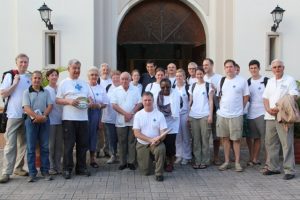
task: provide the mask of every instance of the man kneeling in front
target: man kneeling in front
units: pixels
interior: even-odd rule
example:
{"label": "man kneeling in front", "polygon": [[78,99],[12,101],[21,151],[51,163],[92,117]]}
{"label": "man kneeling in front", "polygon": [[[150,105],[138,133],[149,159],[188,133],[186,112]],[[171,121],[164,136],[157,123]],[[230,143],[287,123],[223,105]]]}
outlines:
{"label": "man kneeling in front", "polygon": [[142,96],[142,101],[144,108],[135,114],[133,125],[134,134],[137,139],[136,149],[137,151],[137,159],[139,168],[142,174],[146,175],[150,175],[151,168],[152,164],[151,153],[154,157],[155,161],[155,175],[157,181],[163,181],[163,171],[165,159],[166,152],[164,143],[161,141],[164,139],[167,127],[166,121],[163,114],[158,110],[153,108],[154,99],[151,92],[144,92]]}

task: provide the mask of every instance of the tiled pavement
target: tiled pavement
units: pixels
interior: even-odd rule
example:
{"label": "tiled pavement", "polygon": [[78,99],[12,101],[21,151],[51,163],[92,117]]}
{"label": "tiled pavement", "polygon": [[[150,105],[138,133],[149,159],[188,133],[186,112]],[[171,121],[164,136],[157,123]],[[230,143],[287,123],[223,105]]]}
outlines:
{"label": "tiled pavement", "polygon": [[[243,173],[235,172],[233,169],[222,172],[218,171],[216,166],[212,166],[206,169],[198,170],[194,170],[190,165],[184,166],[177,165],[173,173],[165,173],[165,182],[156,182],[153,176],[141,176],[138,171],[131,171],[128,169],[121,171],[118,170],[118,164],[108,165],[104,165],[105,159],[100,159],[101,167],[97,170],[91,169],[92,177],[73,176],[69,181],[60,176],[55,176],[55,180],[48,182],[41,179],[34,183],[27,183],[26,178],[22,177],[13,176],[9,183],[0,185],[0,199],[173,199],[193,199],[197,200],[202,199],[208,200],[219,199],[248,199],[252,200],[271,199],[300,199],[300,166],[297,166],[298,173],[295,179],[288,181],[282,179],[282,174],[268,177],[264,176],[259,173],[259,168],[247,167]],[[0,151],[0,160],[2,160],[3,151]],[[241,163],[245,167],[245,161]]]}

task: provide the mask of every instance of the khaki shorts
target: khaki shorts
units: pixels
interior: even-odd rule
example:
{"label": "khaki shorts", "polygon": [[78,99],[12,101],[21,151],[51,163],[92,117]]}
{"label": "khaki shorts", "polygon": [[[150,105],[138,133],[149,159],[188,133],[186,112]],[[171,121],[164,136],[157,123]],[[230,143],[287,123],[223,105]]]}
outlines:
{"label": "khaki shorts", "polygon": [[231,138],[229,139],[234,141],[242,138],[243,126],[243,116],[236,117],[232,118],[227,118],[217,115],[216,130],[217,128],[217,136],[220,137]]}

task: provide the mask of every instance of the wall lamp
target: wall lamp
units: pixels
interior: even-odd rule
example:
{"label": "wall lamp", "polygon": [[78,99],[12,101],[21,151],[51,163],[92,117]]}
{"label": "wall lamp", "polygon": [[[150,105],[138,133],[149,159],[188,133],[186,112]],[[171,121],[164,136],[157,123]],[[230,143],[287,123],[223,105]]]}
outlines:
{"label": "wall lamp", "polygon": [[53,29],[53,25],[50,20],[51,18],[51,11],[52,11],[45,3],[37,10],[41,13],[40,14],[42,21],[44,21],[48,30],[52,30]]}
{"label": "wall lamp", "polygon": [[274,24],[271,28],[271,31],[276,32],[276,31],[279,26],[280,21],[281,23],[283,16],[283,12],[284,14],[285,10],[281,8],[277,5],[275,9],[271,12],[273,18]]}

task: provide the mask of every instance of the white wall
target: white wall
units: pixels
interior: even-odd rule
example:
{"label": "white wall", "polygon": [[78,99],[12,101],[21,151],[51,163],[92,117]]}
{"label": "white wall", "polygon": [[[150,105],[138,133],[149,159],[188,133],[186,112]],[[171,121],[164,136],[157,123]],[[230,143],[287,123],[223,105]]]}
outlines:
{"label": "white wall", "polygon": [[298,59],[299,55],[300,35],[300,28],[299,24],[300,20],[300,11],[299,13],[300,4],[300,0],[263,0],[265,1],[257,0],[235,0],[234,25],[234,59],[241,65],[241,74],[246,77],[250,76],[248,72],[248,64],[251,59],[256,59],[260,61],[262,74],[271,75],[271,72],[265,71],[265,53],[266,47],[265,45],[267,32],[271,32],[271,27],[273,23],[272,15],[270,13],[277,5],[286,10],[284,13],[283,20],[276,31],[281,33],[282,41],[281,59],[284,61],[286,67],[284,71],[299,80],[300,78],[299,63]]}
{"label": "white wall", "polygon": [[[43,30],[47,29],[44,22],[40,18],[39,13],[37,9],[43,4],[43,1],[37,0],[15,0],[13,1],[1,1],[0,14],[0,23],[2,31],[0,41],[1,44],[0,49],[1,55],[0,53],[1,66],[7,67],[5,69],[1,67],[1,71],[15,66],[14,61],[15,56],[19,53],[26,53],[30,58],[30,63],[29,70],[42,69],[43,65],[43,58],[42,53],[43,45],[42,41],[43,35]],[[79,59],[82,63],[82,78],[86,78],[86,68],[94,64],[94,0],[88,0],[82,1],[80,0],[48,0],[46,3],[48,7],[52,9],[52,17],[51,21],[54,25],[54,30],[59,30],[61,38],[61,66],[67,66],[68,61],[73,58]]]}

